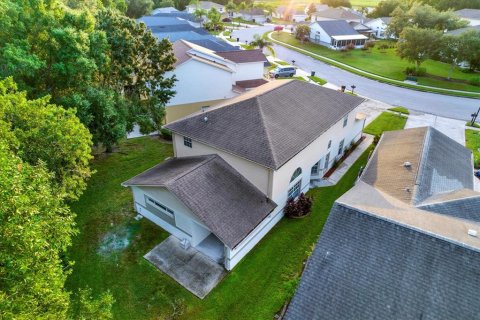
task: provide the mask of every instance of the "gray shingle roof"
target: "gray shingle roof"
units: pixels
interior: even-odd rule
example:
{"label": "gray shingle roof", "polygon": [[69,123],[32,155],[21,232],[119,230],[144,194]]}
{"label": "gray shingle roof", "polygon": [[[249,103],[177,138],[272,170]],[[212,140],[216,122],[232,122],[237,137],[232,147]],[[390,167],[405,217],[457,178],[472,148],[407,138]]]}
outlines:
{"label": "gray shingle roof", "polygon": [[446,32],[446,34],[451,35],[460,35],[464,33],[472,30],[475,31],[480,32],[480,25],[476,25],[478,26],[471,26],[454,30],[453,30]]}
{"label": "gray shingle roof", "polygon": [[360,14],[355,13],[349,10],[341,8],[330,8],[328,9],[319,11],[312,14],[313,16],[317,16],[317,17],[330,19],[349,20],[358,20],[363,18],[364,17]]}
{"label": "gray shingle roof", "polygon": [[[364,99],[349,95],[308,83],[295,80],[291,81],[274,81],[259,87],[235,98],[231,99],[216,107],[212,107],[205,113],[198,114],[171,123],[165,126],[176,133],[224,150],[272,169],[276,169],[280,167],[364,101]],[[208,116],[208,121],[204,121],[204,116]]]}
{"label": "gray shingle roof", "polygon": [[258,189],[228,164],[219,155],[208,155],[202,156],[175,158],[166,161],[142,173],[123,183],[124,186],[152,186],[165,187],[189,208],[221,241],[231,248],[236,246],[276,207],[276,203],[269,199]]}
{"label": "gray shingle roof", "polygon": [[285,320],[342,319],[478,319],[480,314],[480,304],[478,300],[478,289],[480,285],[480,253],[441,239],[335,203],[313,253],[309,260],[296,293],[288,309]]}
{"label": "gray shingle roof", "polygon": [[326,20],[324,21],[317,21],[316,23],[330,36],[352,35],[356,35],[359,34],[351,25],[344,20]]}
{"label": "gray shingle roof", "polygon": [[449,200],[438,199],[437,201],[420,205],[416,207],[423,210],[443,214],[457,218],[473,221],[480,223],[480,195],[472,190],[470,195]]}
{"label": "gray shingle roof", "polygon": [[261,62],[265,62],[268,61],[262,51],[258,49],[253,49],[255,50],[240,50],[221,52],[216,52],[216,54],[224,58],[234,62],[237,63]]}
{"label": "gray shingle roof", "polygon": [[467,19],[473,19],[480,20],[480,9],[462,9],[454,12],[459,16],[459,17]]}
{"label": "gray shingle roof", "polygon": [[[361,179],[365,182],[404,202],[416,205],[429,198],[439,194],[461,189],[473,189],[473,166],[471,156],[471,152],[458,143],[431,127],[418,128],[384,133],[379,144],[365,169]],[[455,155],[455,165],[452,165],[452,158],[446,155]],[[406,162],[410,162],[410,167],[402,166]]]}

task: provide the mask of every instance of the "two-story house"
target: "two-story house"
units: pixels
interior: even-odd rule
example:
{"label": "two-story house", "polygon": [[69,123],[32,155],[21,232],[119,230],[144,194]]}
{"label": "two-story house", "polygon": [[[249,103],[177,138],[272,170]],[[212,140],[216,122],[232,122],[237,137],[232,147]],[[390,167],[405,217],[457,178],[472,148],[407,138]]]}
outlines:
{"label": "two-story house", "polygon": [[176,93],[166,106],[166,124],[211,106],[224,100],[236,96],[245,91],[268,82],[264,78],[264,65],[267,60],[261,50],[244,50],[214,51],[199,45],[183,40],[178,40],[173,45],[173,50],[176,58],[175,69],[167,74],[167,76],[174,75],[177,79],[174,89]]}
{"label": "two-story house", "polygon": [[[288,199],[294,198],[309,190],[311,180],[320,178],[331,167],[336,158],[341,157],[348,146],[361,138],[364,120],[357,108],[364,103],[364,99],[308,83],[294,80],[277,80],[264,85],[201,112],[171,123],[165,126],[173,133],[174,158],[159,165],[122,184],[132,188],[136,210],[141,214],[182,240],[190,242],[192,246],[224,265],[227,270],[231,270],[263,237],[283,216],[283,209]],[[214,237],[217,249],[203,250],[202,240],[208,238],[212,247]]]}

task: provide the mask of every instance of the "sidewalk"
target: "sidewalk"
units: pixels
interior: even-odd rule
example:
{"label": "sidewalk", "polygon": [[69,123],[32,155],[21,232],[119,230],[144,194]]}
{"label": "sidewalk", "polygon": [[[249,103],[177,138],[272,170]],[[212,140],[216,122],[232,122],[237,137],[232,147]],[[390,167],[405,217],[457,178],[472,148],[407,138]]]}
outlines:
{"label": "sidewalk", "polygon": [[364,152],[373,142],[373,136],[368,134],[363,134],[366,136],[364,140],[357,147],[337,168],[330,177],[316,181],[312,182],[312,187],[323,187],[335,185],[338,183],[351,167],[360,157]]}

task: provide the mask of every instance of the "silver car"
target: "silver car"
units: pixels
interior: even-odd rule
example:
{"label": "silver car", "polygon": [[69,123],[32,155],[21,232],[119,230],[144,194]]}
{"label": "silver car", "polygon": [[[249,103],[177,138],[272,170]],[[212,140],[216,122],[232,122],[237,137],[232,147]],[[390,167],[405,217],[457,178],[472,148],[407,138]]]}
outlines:
{"label": "silver car", "polygon": [[270,71],[270,77],[278,78],[281,77],[293,77],[296,73],[296,68],[292,66],[278,66],[278,67]]}

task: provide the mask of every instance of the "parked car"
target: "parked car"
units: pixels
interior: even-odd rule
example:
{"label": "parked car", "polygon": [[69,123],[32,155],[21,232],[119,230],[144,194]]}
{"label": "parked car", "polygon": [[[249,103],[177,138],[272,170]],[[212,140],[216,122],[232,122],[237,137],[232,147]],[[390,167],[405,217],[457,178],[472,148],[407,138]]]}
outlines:
{"label": "parked car", "polygon": [[296,73],[296,68],[292,66],[278,66],[278,67],[274,69],[269,72],[270,77],[274,78],[285,77],[293,77]]}

